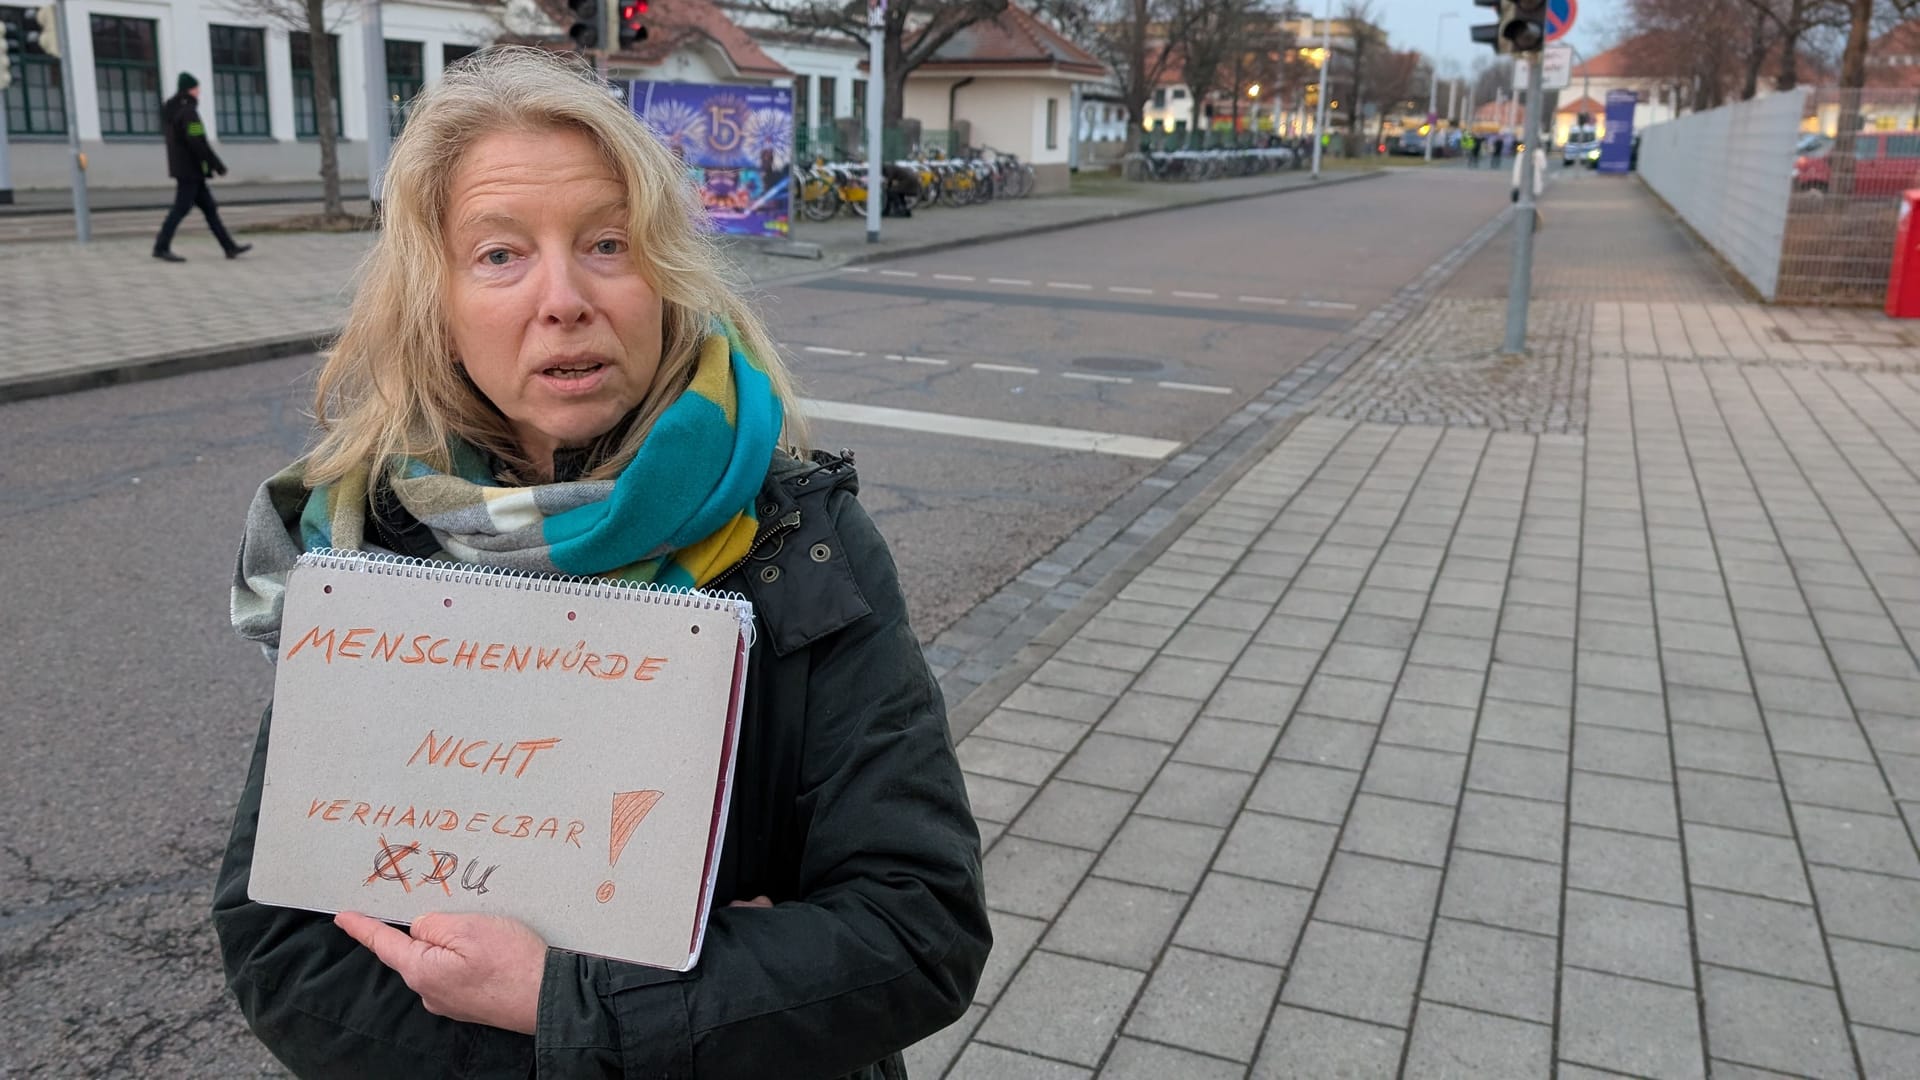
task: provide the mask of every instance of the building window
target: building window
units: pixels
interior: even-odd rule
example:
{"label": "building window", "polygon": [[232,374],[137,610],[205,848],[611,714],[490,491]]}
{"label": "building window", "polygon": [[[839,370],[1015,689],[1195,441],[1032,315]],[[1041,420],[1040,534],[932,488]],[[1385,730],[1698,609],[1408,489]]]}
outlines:
{"label": "building window", "polygon": [[15,62],[12,73],[12,84],[4,91],[5,119],[8,130],[17,135],[43,135],[66,134],[66,114],[60,61],[42,52],[37,41],[39,26],[36,12],[27,8],[0,6],[0,22],[6,23],[20,40],[30,42]]}
{"label": "building window", "polygon": [[[295,113],[295,134],[301,137],[317,137],[319,130],[313,99],[314,87],[309,34],[300,30],[288,33]],[[332,101],[336,136],[343,132],[337,35],[328,34],[326,39],[332,64]]]}
{"label": "building window", "polygon": [[216,129],[221,137],[271,135],[265,62],[264,31],[257,29],[209,25]]}
{"label": "building window", "polygon": [[424,48],[423,43],[386,40],[384,46],[386,65],[386,81],[389,100],[388,113],[391,136],[397,137],[405,123],[406,113],[414,96],[421,90],[424,80]]}
{"label": "building window", "polygon": [[819,80],[820,103],[819,108],[819,117],[823,125],[831,125],[832,120],[837,119],[836,104],[836,77],[822,76]]}
{"label": "building window", "polygon": [[441,47],[443,69],[456,63],[456,62],[480,51],[480,46],[443,43]]}
{"label": "building window", "polygon": [[1058,149],[1058,99],[1046,98],[1045,145],[1048,150]]}
{"label": "building window", "polygon": [[1171,95],[1174,100],[1184,100],[1187,96],[1187,92],[1185,88],[1181,87],[1177,87],[1172,90]]}
{"label": "building window", "polygon": [[161,96],[155,21],[92,14],[90,22],[102,134],[107,136],[156,135],[161,132],[160,119]]}
{"label": "building window", "polygon": [[1155,108],[1164,108],[1167,103],[1167,90],[1164,88],[1158,88],[1154,91],[1153,100],[1153,104]]}

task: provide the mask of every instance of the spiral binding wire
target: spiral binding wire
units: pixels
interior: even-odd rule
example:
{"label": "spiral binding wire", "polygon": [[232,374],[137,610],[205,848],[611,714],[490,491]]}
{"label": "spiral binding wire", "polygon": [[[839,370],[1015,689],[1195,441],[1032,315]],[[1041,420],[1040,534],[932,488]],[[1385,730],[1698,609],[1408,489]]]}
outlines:
{"label": "spiral binding wire", "polygon": [[739,619],[751,645],[754,634],[751,603],[744,594],[732,591],[711,592],[671,585],[440,561],[388,553],[329,548],[320,548],[300,555],[299,564],[323,569],[368,573],[453,584],[471,584],[582,597],[627,599],[662,605],[731,613]]}

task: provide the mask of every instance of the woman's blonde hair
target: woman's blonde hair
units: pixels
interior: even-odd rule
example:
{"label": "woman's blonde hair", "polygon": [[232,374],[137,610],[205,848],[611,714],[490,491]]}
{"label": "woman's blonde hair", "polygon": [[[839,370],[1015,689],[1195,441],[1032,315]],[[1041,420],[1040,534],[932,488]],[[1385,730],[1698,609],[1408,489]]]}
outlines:
{"label": "woman's blonde hair", "polygon": [[319,375],[314,408],[322,436],[309,457],[305,481],[315,487],[404,454],[448,470],[450,435],[494,454],[522,476],[546,471],[527,460],[505,419],[456,364],[445,309],[447,270],[443,228],[452,181],[468,148],[485,136],[504,131],[578,131],[591,137],[628,193],[631,250],[663,304],[663,346],[658,374],[625,438],[586,475],[594,479],[614,476],[629,462],[656,419],[688,383],[701,344],[717,319],[733,327],[743,347],[767,373],[786,410],[789,441],[799,441],[793,386],[766,329],[728,280],[683,167],[615,96],[610,87],[572,58],[531,48],[510,46],[491,48],[448,67],[440,82],[418,95],[392,151],[384,182],[381,232],[362,268],[347,323]]}

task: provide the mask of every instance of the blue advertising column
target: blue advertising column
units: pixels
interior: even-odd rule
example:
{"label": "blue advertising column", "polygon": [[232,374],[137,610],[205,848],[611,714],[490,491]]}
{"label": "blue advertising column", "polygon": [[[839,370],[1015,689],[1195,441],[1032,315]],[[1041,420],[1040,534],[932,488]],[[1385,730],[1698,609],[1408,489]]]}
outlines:
{"label": "blue advertising column", "polygon": [[1635,92],[1628,90],[1613,90],[1608,92],[1605,103],[1605,133],[1597,170],[1607,173],[1626,173],[1630,170],[1632,148],[1634,115],[1638,99]]}

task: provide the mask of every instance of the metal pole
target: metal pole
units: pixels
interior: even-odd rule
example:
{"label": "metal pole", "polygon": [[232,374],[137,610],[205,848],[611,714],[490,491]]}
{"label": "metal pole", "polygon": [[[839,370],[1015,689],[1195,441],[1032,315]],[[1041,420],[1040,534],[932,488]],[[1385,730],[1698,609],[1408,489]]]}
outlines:
{"label": "metal pole", "polygon": [[868,243],[878,243],[880,238],[882,201],[885,195],[881,169],[884,152],[883,132],[884,80],[884,24],[886,7],[885,0],[869,0],[869,43],[870,75],[867,86],[868,163],[866,211]]}
{"label": "metal pole", "polygon": [[377,215],[382,195],[382,186],[391,137],[390,96],[387,85],[381,0],[366,0],[363,9],[363,40],[366,105],[367,186],[371,209]]}
{"label": "metal pole", "polygon": [[1525,354],[1536,207],[1534,192],[1534,164],[1545,95],[1541,89],[1543,78],[1543,52],[1536,50],[1527,57],[1529,72],[1524,139],[1527,147],[1519,164],[1520,188],[1510,283],[1506,330],[1503,352],[1508,355]]}
{"label": "metal pole", "polygon": [[1327,69],[1332,66],[1332,0],[1327,0],[1327,25],[1321,26],[1321,87],[1319,91],[1319,108],[1313,111],[1313,179],[1319,179],[1319,157],[1321,153],[1321,142],[1327,138]]}
{"label": "metal pole", "polygon": [[1436,48],[1430,64],[1429,101],[1427,112],[1427,135],[1424,156],[1426,162],[1431,163],[1433,156],[1434,138],[1437,126],[1436,112],[1438,103],[1437,99],[1438,71],[1440,60],[1440,51],[1443,46],[1443,32],[1445,21],[1449,18],[1456,17],[1456,12],[1442,12],[1436,20]]}
{"label": "metal pole", "polygon": [[0,117],[0,205],[13,204],[14,196],[10,176],[10,166],[8,148],[7,124]]}
{"label": "metal pole", "polygon": [[59,42],[63,46],[61,60],[63,88],[70,155],[72,198],[74,207],[76,240],[84,245],[90,241],[91,227],[86,185],[84,158],[81,148],[76,102],[72,39],[67,0],[57,0],[57,15]]}

